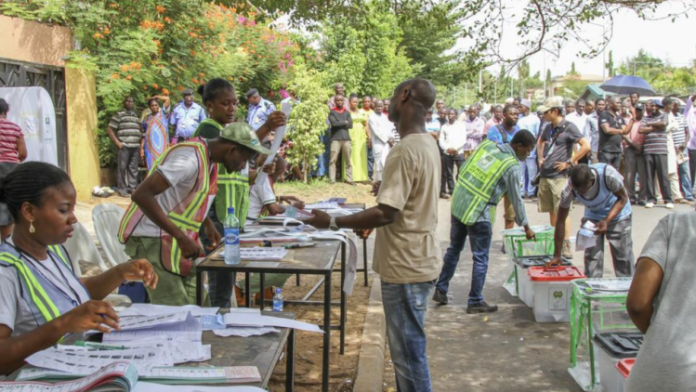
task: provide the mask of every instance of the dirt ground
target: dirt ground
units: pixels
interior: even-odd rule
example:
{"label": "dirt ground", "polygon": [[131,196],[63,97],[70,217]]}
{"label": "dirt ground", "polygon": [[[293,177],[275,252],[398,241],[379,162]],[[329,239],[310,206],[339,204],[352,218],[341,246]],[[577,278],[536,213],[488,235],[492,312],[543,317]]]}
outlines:
{"label": "dirt ground", "polygon": [[[343,392],[352,391],[357,371],[362,335],[372,278],[370,276],[368,288],[364,286],[362,279],[357,279],[352,296],[347,296],[347,321],[345,351],[344,355],[339,355],[340,331],[332,331],[331,336],[330,369],[330,391]],[[296,340],[295,390],[299,392],[312,392],[321,390],[322,370],[322,359],[323,339],[319,334],[297,331]],[[323,306],[287,305],[284,310],[294,312],[299,320],[320,325],[323,321]],[[284,288],[284,295],[289,299],[301,299],[306,293],[320,278],[313,276],[303,276],[299,287],[295,285],[294,278],[289,279]],[[280,392],[285,390],[284,384],[285,376],[285,357],[276,366],[268,389],[273,392]],[[332,297],[336,303],[340,298],[340,273],[335,273],[332,282]],[[340,308],[335,306],[332,310],[332,324],[339,324]],[[324,291],[321,287],[311,299],[318,300],[323,299]]]}
{"label": "dirt ground", "polygon": [[[372,280],[371,274],[368,287],[364,287],[361,273],[358,273],[352,296],[347,296],[347,318],[345,355],[339,355],[340,332],[336,330],[331,332],[330,373],[330,391],[339,392],[352,391],[354,381],[356,376],[364,323]],[[330,184],[326,181],[319,180],[307,184],[295,182],[274,184],[276,195],[293,195],[309,203],[315,202],[332,197],[346,197],[350,203],[365,203],[369,206],[374,205],[374,196],[370,195],[371,185],[363,184],[352,186],[345,184]],[[299,392],[321,391],[323,339],[319,334],[297,331],[296,338],[295,390]],[[314,285],[321,278],[316,276],[302,276],[300,286],[296,286],[294,277],[289,280],[283,288],[285,299],[301,299]],[[296,314],[298,320],[316,324],[323,323],[323,306],[286,305],[285,310]],[[113,203],[125,209],[130,204],[130,199],[113,196],[105,199],[95,198],[90,205],[84,205],[80,220],[85,223],[91,214],[91,206],[102,203]],[[284,391],[285,369],[285,357],[275,367],[269,386],[271,392]],[[332,296],[334,303],[340,300],[340,265],[337,265],[332,282]],[[332,324],[339,324],[340,308],[335,305],[332,309]],[[313,296],[312,300],[323,300],[324,290],[322,285]],[[362,269],[362,241],[358,245],[358,266]],[[371,250],[374,238],[374,233],[369,241]],[[367,258],[372,259],[370,250]]]}

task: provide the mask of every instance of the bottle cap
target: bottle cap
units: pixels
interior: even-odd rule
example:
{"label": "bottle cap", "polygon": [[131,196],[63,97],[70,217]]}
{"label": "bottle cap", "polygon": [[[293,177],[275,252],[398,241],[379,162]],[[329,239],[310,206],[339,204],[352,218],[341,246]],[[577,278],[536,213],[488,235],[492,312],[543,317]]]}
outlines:
{"label": "bottle cap", "polygon": [[281,293],[281,288],[276,288],[276,293]]}
{"label": "bottle cap", "polygon": [[228,210],[228,214],[234,214],[235,210],[234,207],[229,207]]}

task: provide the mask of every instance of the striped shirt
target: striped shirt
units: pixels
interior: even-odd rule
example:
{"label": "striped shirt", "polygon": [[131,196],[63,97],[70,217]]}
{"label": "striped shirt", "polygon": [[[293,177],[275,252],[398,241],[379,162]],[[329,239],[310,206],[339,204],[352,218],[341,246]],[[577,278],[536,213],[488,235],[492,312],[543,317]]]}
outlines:
{"label": "striped shirt", "polygon": [[[645,139],[643,147],[645,154],[667,155],[668,153],[666,132],[664,130],[655,131],[645,134]],[[650,125],[653,123],[658,122],[667,121],[667,117],[663,114],[652,117],[647,117],[642,120],[643,125]]]}
{"label": "striped shirt", "polygon": [[674,116],[675,120],[678,126],[678,130],[674,130],[672,134],[674,144],[677,148],[685,143],[686,137],[685,131],[688,127],[686,117],[680,113]]}
{"label": "striped shirt", "polygon": [[113,116],[108,126],[115,131],[118,139],[126,147],[132,148],[139,147],[143,135],[141,127],[140,119],[135,111],[122,110]]}
{"label": "striped shirt", "polygon": [[0,162],[6,162],[19,163],[18,143],[20,139],[23,139],[23,134],[21,128],[14,123],[4,118],[0,118]]}

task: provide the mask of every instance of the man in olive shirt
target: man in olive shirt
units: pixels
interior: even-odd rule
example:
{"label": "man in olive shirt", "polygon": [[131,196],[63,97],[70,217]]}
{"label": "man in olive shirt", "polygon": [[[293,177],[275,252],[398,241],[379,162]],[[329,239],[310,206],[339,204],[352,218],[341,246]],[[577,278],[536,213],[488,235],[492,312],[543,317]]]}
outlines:
{"label": "man in olive shirt", "polygon": [[129,96],[124,99],[124,108],[113,116],[108,124],[107,133],[111,140],[119,150],[117,157],[118,166],[117,191],[121,197],[126,197],[134,191],[137,186],[138,165],[139,165],[141,145],[143,134],[140,120],[137,114],[134,110],[134,99]]}
{"label": "man in olive shirt", "polygon": [[401,140],[389,153],[384,170],[383,182],[378,187],[377,206],[349,216],[332,217],[319,210],[311,211],[315,216],[305,222],[318,228],[330,228],[371,229],[377,227],[373,268],[381,277],[381,285],[391,357],[395,366],[397,383],[401,392],[431,392],[432,388],[426,353],[426,337],[424,327],[426,309],[442,264],[439,246],[436,236],[439,181],[441,172],[439,151],[425,127],[426,113],[435,101],[435,89],[429,81],[422,79],[411,79],[400,84],[396,89],[389,108],[389,120],[396,124]]}

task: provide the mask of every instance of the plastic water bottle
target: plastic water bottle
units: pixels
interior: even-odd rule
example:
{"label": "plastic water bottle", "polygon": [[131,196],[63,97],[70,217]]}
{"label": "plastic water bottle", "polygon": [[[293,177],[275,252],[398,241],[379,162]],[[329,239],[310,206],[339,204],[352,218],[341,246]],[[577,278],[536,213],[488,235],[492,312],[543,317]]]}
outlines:
{"label": "plastic water bottle", "polygon": [[284,301],[284,297],[283,297],[281,288],[276,288],[276,293],[273,298],[273,311],[277,312],[281,312],[283,311]]}
{"label": "plastic water bottle", "polygon": [[240,226],[239,221],[236,217],[234,208],[230,207],[228,210],[228,214],[224,226],[224,239],[225,243],[224,252],[224,260],[227,265],[236,265],[241,262],[240,249],[240,233],[239,228]]}

